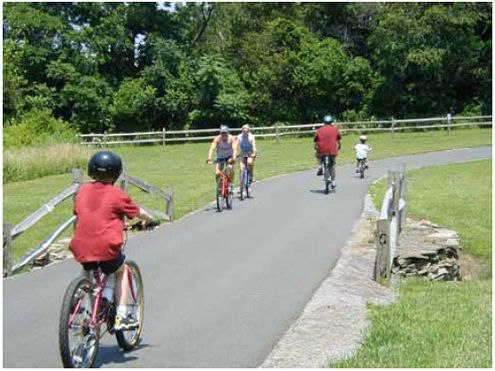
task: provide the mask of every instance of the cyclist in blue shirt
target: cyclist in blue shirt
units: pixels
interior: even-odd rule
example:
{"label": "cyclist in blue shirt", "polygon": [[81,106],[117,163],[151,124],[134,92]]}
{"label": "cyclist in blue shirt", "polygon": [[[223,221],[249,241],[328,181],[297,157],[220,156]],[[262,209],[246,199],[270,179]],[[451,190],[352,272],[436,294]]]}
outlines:
{"label": "cyclist in blue shirt", "polygon": [[250,125],[246,124],[242,126],[242,133],[238,135],[237,140],[237,150],[238,156],[240,160],[240,181],[239,194],[242,187],[242,173],[244,170],[244,163],[243,158],[247,156],[247,161],[248,169],[250,176],[251,182],[255,182],[253,173],[254,167],[254,163],[256,156],[256,144],[255,137],[250,131]]}

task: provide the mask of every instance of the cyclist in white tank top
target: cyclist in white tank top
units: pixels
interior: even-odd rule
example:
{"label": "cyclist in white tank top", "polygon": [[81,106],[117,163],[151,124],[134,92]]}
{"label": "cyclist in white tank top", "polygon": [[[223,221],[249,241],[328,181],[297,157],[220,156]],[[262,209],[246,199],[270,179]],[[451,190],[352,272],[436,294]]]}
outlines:
{"label": "cyclist in white tank top", "polygon": [[254,161],[256,157],[256,143],[254,135],[250,131],[250,125],[246,124],[242,126],[242,133],[238,135],[237,140],[237,152],[240,159],[240,175],[239,179],[240,183],[239,189],[239,193],[242,186],[242,177],[241,175],[244,169],[244,157],[247,157],[247,163],[250,176],[251,182],[254,182],[253,169],[254,171]]}
{"label": "cyclist in white tank top", "polygon": [[225,125],[221,125],[220,130],[220,135],[216,136],[213,140],[209,150],[207,162],[210,164],[213,163],[212,159],[213,151],[217,150],[216,151],[216,163],[215,174],[217,181],[223,168],[225,164],[230,168],[231,177],[231,181],[233,181],[234,172],[233,169],[235,163],[236,157],[235,149],[236,145],[236,138],[229,133],[230,131],[229,127]]}

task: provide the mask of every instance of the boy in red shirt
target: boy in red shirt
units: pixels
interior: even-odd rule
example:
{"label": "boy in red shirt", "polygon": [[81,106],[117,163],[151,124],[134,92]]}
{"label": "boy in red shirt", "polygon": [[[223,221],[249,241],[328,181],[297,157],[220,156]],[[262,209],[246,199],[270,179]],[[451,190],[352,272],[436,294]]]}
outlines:
{"label": "boy in red shirt", "polygon": [[317,174],[319,176],[323,175],[323,170],[321,166],[321,160],[324,155],[330,155],[330,171],[332,179],[332,188],[336,187],[335,159],[341,146],[340,143],[341,138],[339,130],[333,124],[333,117],[327,114],[323,119],[325,125],[316,131],[314,139],[316,152],[316,157],[317,157],[319,166]]}
{"label": "boy in red shirt", "polygon": [[121,189],[113,185],[122,171],[122,163],[120,157],[112,152],[102,151],[94,154],[88,163],[88,175],[96,181],[85,183],[81,186],[74,203],[73,211],[77,218],[75,230],[70,246],[72,252],[76,260],[83,265],[84,270],[96,269],[98,265],[107,276],[115,272],[115,299],[117,306],[117,313],[115,321],[115,330],[127,330],[135,327],[139,324],[134,320],[127,317],[126,309],[127,297],[130,289],[125,267],[125,257],[120,249],[123,243],[124,217],[132,218],[137,217],[144,219],[146,223],[154,221],[153,217],[134,203],[128,195]]}

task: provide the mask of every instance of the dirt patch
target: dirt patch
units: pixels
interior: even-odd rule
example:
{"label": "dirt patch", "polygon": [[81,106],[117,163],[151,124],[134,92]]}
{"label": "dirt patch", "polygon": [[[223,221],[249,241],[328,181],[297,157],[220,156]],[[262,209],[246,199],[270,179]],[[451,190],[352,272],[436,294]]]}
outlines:
{"label": "dirt patch", "polygon": [[464,253],[462,253],[459,258],[460,264],[460,273],[463,280],[477,280],[488,279],[490,276],[490,271],[489,267],[482,259],[474,257]]}

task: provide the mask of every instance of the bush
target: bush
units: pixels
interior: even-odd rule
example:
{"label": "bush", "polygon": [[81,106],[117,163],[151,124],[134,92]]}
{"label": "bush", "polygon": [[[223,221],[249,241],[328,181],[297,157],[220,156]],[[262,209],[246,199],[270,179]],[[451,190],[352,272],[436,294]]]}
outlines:
{"label": "bush", "polygon": [[18,148],[24,146],[60,143],[75,143],[77,140],[77,130],[73,128],[66,122],[60,119],[54,118],[50,110],[33,109],[24,115],[19,121],[15,122],[11,125],[4,128],[4,138],[3,140],[4,148]]}

